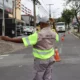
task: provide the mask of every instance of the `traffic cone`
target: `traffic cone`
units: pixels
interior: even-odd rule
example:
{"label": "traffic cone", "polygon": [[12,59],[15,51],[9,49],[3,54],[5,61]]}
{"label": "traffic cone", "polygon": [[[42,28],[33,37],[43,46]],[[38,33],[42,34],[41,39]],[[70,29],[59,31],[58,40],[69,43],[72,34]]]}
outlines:
{"label": "traffic cone", "polygon": [[55,53],[54,58],[56,62],[62,61],[61,60],[61,59],[59,55],[58,49],[55,49]]}
{"label": "traffic cone", "polygon": [[65,33],[63,36],[65,37]]}
{"label": "traffic cone", "polygon": [[62,36],[61,40],[64,41],[64,37]]}
{"label": "traffic cone", "polygon": [[67,33],[70,34],[70,32]]}

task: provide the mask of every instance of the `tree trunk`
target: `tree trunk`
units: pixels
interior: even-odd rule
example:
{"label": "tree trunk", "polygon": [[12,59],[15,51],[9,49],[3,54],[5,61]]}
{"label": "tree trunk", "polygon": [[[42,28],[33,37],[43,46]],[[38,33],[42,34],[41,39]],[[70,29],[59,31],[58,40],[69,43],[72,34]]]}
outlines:
{"label": "tree trunk", "polygon": [[80,31],[80,24],[78,24],[78,34]]}
{"label": "tree trunk", "polygon": [[77,16],[77,12],[75,10],[75,15],[78,25],[77,24],[78,28],[78,34],[80,31],[80,23]]}

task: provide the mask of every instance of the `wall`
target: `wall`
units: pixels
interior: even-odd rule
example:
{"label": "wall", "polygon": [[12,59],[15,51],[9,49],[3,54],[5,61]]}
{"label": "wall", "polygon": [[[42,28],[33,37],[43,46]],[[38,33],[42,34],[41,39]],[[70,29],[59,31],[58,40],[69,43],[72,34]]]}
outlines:
{"label": "wall", "polygon": [[[16,7],[16,19],[21,20],[21,0],[17,0]],[[15,6],[13,9],[13,15],[11,14],[9,14],[9,17],[11,17],[15,18]],[[16,2],[13,2],[13,6],[15,3]]]}

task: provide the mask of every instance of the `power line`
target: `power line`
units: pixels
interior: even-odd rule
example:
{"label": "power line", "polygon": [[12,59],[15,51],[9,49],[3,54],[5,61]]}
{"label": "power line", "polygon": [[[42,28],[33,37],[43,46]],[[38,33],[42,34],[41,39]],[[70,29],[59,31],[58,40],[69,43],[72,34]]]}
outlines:
{"label": "power line", "polygon": [[41,6],[42,9],[48,13],[44,8],[45,7]]}
{"label": "power line", "polygon": [[48,15],[48,12],[46,8],[44,7],[45,5],[43,0],[39,0],[41,4],[39,5],[38,5],[41,10],[47,15]]}
{"label": "power line", "polygon": [[[41,0],[45,6],[46,8],[47,9],[45,2],[42,0]],[[48,12],[47,10],[45,11]]]}

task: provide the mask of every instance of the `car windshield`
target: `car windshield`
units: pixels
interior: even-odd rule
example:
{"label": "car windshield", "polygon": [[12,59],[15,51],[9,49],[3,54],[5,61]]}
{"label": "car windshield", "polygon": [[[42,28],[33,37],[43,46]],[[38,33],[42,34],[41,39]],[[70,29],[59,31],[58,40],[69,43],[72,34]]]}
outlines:
{"label": "car windshield", "polygon": [[56,25],[65,25],[65,23],[56,23]]}

